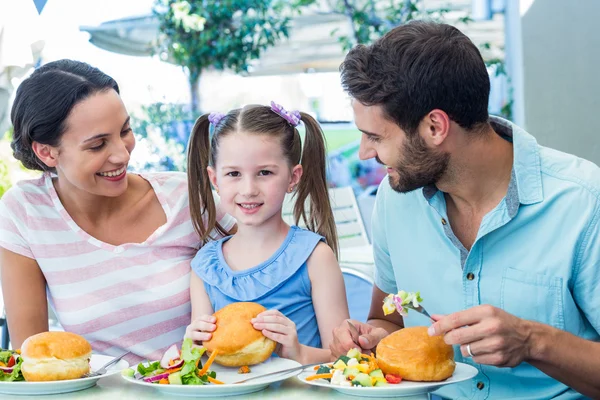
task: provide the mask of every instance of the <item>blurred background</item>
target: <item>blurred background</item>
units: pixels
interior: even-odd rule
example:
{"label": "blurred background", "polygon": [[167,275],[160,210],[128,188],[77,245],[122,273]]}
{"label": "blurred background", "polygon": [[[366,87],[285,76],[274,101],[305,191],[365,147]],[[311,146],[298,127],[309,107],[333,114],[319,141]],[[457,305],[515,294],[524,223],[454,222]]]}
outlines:
{"label": "blurred background", "polygon": [[130,164],[133,170],[185,170],[184,149],[195,118],[204,112],[229,110],[246,104],[276,101],[288,109],[299,109],[313,114],[322,124],[328,140],[329,180],[332,187],[352,186],[367,221],[376,186],[385,174],[375,161],[359,162],[357,152],[360,135],[353,123],[349,99],[340,86],[338,67],[348,49],[356,44],[372,42],[393,27],[414,19],[430,19],[452,23],[468,35],[481,48],[492,82],[489,113],[505,117],[528,129],[541,143],[600,163],[600,145],[595,136],[595,124],[584,119],[598,110],[600,86],[597,72],[600,59],[600,36],[593,31],[600,9],[600,2],[593,0],[562,1],[556,0],[271,0],[223,1],[179,0],[2,0],[0,8],[0,195],[16,181],[28,175],[13,158],[10,149],[10,103],[20,82],[38,66],[64,57],[88,62],[114,77],[121,87],[122,97],[130,113],[138,143]]}

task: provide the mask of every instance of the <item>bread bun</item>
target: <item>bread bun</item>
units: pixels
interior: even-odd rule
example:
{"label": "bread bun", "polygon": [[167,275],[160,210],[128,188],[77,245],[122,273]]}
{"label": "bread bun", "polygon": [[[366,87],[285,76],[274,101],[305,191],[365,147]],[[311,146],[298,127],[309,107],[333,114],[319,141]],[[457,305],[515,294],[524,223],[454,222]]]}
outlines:
{"label": "bread bun", "polygon": [[65,332],[45,332],[28,337],[22,345],[21,350],[22,363],[21,370],[26,381],[54,381],[80,378],[90,370],[89,360],[91,356],[92,348],[88,341],[82,337],[73,333]]}
{"label": "bread bun", "polygon": [[227,305],[215,313],[217,329],[212,333],[212,339],[202,343],[209,354],[218,349],[217,355],[214,361],[223,366],[236,367],[261,363],[268,359],[275,349],[276,343],[270,339],[266,338],[262,333],[254,328],[250,321],[266,309],[261,304],[250,302],[240,302]]}
{"label": "bread bun", "polygon": [[386,374],[393,374],[399,376],[408,381],[441,381],[451,377],[455,369],[454,353],[452,346],[446,344],[441,336],[428,336],[427,327],[411,327],[402,329],[391,334],[382,340],[377,347],[377,362],[382,371]]}

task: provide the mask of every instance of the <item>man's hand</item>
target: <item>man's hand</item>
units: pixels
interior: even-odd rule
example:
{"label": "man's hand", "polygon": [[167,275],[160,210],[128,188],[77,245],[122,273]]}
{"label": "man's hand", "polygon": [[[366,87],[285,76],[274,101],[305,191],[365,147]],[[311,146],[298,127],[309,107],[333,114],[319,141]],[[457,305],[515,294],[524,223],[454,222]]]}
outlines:
{"label": "man's hand", "polygon": [[531,350],[531,323],[490,305],[481,305],[470,309],[445,316],[433,315],[434,319],[439,320],[429,327],[429,335],[443,335],[446,343],[452,345],[460,345],[462,355],[466,357],[473,356],[473,361],[477,363],[505,367],[513,367],[530,358]]}
{"label": "man's hand", "polygon": [[358,329],[358,337],[345,320],[342,325],[333,330],[333,340],[330,345],[330,349],[333,357],[337,358],[342,355],[346,355],[351,348],[360,348],[362,352],[366,352],[374,350],[377,345],[388,333],[385,329],[376,327],[371,325],[352,320],[349,321]]}

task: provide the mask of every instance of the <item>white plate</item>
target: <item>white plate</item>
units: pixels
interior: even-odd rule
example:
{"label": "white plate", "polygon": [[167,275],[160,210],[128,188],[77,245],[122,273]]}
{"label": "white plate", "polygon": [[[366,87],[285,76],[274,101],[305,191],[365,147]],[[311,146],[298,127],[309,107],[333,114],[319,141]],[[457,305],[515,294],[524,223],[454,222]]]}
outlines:
{"label": "white plate", "polygon": [[443,386],[468,380],[473,378],[478,374],[478,370],[472,366],[462,363],[457,362],[454,374],[446,380],[441,382],[417,382],[403,381],[399,384],[379,387],[344,387],[330,384],[328,381],[321,379],[313,381],[306,381],[305,377],[316,374],[313,369],[306,370],[299,374],[297,378],[301,381],[306,384],[334,389],[344,394],[365,397],[374,397],[378,398],[385,397],[398,397],[411,396],[428,393],[438,389]]}
{"label": "white plate", "polygon": [[[28,382],[24,381],[14,382],[6,382],[0,381],[0,393],[15,395],[45,395],[72,392],[89,388],[95,385],[98,380],[118,373],[129,366],[128,361],[120,360],[119,362],[108,369],[106,374],[100,376],[68,380],[41,382]],[[96,354],[92,354],[90,361],[92,371],[96,371],[115,357]]]}
{"label": "white plate", "polygon": [[[300,366],[300,364],[292,360],[277,357],[273,357],[261,364],[250,366],[251,373],[245,374],[238,374],[238,368],[230,368],[221,366],[214,363],[210,366],[209,370],[217,372],[216,378],[226,384],[220,385],[163,385],[146,382],[123,376],[128,382],[153,388],[166,395],[201,397],[229,396],[246,394],[259,391],[264,389],[272,383],[284,380],[297,375],[299,371],[266,377],[263,379],[258,379],[247,383],[237,384],[231,384],[231,383],[256,376],[286,369]],[[137,366],[131,368],[137,369]]]}

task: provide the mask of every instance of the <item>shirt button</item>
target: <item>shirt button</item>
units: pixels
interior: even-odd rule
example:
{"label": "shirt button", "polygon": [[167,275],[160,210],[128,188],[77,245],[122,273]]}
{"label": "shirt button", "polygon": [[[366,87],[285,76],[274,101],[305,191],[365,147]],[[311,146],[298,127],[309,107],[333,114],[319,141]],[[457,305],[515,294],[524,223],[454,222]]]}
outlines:
{"label": "shirt button", "polygon": [[125,250],[121,247],[117,247],[114,249],[115,253],[120,253],[124,251]]}
{"label": "shirt button", "polygon": [[479,381],[476,386],[478,388],[476,389],[482,390],[484,390],[482,389],[486,386],[485,385],[483,382]]}
{"label": "shirt button", "polygon": [[470,281],[472,281],[475,277],[475,275],[473,273],[469,272],[466,276],[466,278]]}
{"label": "shirt button", "polygon": [[442,225],[447,225],[447,221],[443,218],[441,220]]}

